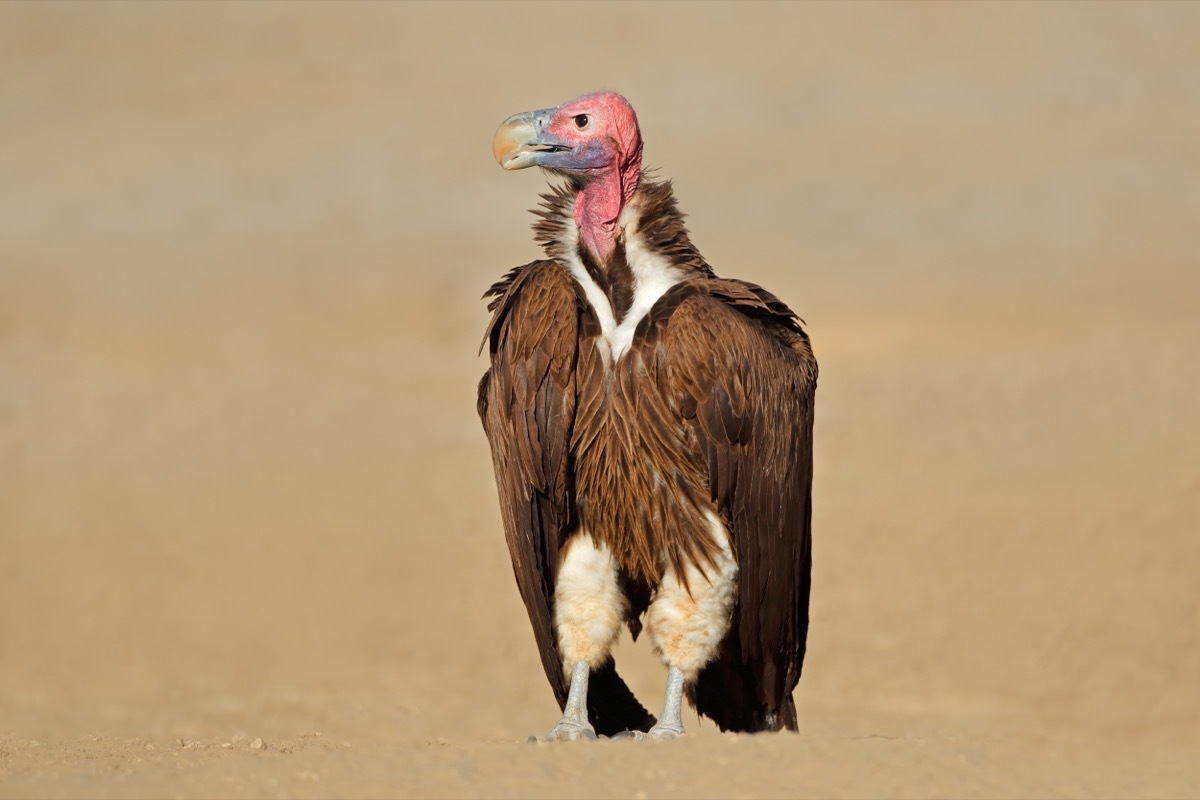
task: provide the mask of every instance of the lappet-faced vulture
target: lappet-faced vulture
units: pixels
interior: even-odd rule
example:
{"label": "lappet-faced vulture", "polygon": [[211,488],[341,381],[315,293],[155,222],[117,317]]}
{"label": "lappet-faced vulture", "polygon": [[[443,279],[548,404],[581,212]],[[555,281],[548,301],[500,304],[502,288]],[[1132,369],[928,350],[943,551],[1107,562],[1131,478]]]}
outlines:
{"label": "lappet-faced vulture", "polygon": [[[642,170],[642,140],[634,110],[620,94],[597,91],[554,108],[516,114],[502,124],[494,139],[494,155],[505,170],[539,166],[564,180],[544,196],[534,230],[545,257],[511,270],[487,291],[492,317],[484,338],[491,363],[479,386],[478,407],[491,447],[507,544],[544,668],[564,717],[540,742],[615,735],[666,738],[682,735],[681,705],[684,696],[724,731],[771,731],[798,727],[793,694],[805,657],[811,572],[812,438],[817,364],[799,319],[780,299],[754,283],[719,277],[691,242],[670,183],[654,180]],[[612,649],[623,624],[636,636],[644,627],[667,670],[666,703],[657,721],[636,699],[615,670]]]}

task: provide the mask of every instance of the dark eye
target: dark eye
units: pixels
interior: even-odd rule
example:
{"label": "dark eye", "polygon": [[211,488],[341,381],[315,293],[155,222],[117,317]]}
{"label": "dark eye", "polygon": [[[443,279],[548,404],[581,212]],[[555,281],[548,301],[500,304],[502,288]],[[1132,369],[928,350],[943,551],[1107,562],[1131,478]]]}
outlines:
{"label": "dark eye", "polygon": [[585,114],[579,114],[574,117],[574,121],[578,129],[583,129],[588,125],[589,121],[589,117]]}

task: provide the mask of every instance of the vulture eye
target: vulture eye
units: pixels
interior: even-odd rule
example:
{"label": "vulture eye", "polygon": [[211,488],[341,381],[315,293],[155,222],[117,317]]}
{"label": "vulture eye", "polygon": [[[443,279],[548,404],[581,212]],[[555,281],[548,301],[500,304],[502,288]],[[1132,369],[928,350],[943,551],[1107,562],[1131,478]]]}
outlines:
{"label": "vulture eye", "polygon": [[588,125],[589,121],[589,117],[585,114],[579,114],[574,117],[574,121],[578,129],[583,129]]}

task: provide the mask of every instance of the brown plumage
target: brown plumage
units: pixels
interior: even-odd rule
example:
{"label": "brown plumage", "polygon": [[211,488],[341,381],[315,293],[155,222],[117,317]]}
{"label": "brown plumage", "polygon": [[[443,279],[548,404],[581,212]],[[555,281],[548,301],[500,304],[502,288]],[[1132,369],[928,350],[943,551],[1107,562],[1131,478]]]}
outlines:
{"label": "brown plumage", "polygon": [[[535,232],[547,258],[513,269],[487,291],[492,318],[484,338],[492,364],[479,384],[478,409],[492,448],[504,528],[520,593],[528,611],[547,676],[561,707],[567,703],[568,682],[555,626],[555,590],[566,545],[583,532],[612,553],[618,568],[625,620],[635,635],[665,576],[674,574],[687,587],[690,566],[707,575],[720,556],[707,515],[716,514],[727,531],[737,567],[736,592],[723,637],[686,688],[696,708],[727,731],[796,729],[793,696],[805,655],[811,562],[812,425],[817,365],[799,320],[786,305],[758,285],[717,277],[690,241],[670,185],[641,175],[614,232],[611,252],[599,257],[580,239],[575,206],[583,185],[576,179],[544,196]],[[606,659],[592,670],[587,696],[588,718],[600,734],[649,729],[654,722]],[[616,324],[637,313],[635,290],[648,279],[645,264],[660,265],[670,284],[637,321],[628,348],[620,353],[582,273],[606,299]]]}

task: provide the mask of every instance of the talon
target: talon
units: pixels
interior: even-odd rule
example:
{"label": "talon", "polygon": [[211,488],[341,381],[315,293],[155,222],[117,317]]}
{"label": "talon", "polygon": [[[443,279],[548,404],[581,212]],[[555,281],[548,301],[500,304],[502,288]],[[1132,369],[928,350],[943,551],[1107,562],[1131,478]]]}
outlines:
{"label": "talon", "polygon": [[571,741],[579,739],[585,739],[595,741],[599,738],[593,727],[589,724],[563,718],[550,733],[542,736],[531,736],[527,739],[527,743],[536,744]]}
{"label": "talon", "polygon": [[676,730],[668,728],[652,728],[646,735],[646,737],[661,740],[665,740],[678,738],[684,735],[683,730]]}
{"label": "talon", "polygon": [[641,741],[648,740],[665,740],[678,738],[684,735],[683,730],[667,726],[660,726],[656,725],[647,732],[635,730],[626,730],[614,735],[613,739]]}

